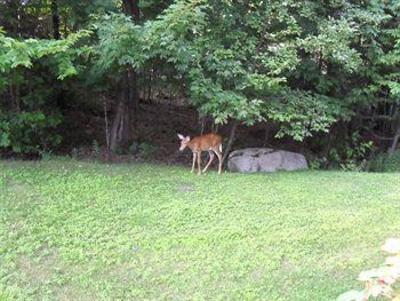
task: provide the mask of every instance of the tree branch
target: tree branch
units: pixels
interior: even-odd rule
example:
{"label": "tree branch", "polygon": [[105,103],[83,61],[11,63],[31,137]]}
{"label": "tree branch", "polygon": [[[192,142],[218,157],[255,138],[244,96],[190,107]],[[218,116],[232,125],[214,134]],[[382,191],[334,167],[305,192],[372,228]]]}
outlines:
{"label": "tree branch", "polygon": [[225,162],[225,161],[229,154],[233,144],[235,137],[236,130],[239,123],[239,121],[235,119],[233,122],[230,132],[228,143],[226,149],[225,149],[222,161]]}

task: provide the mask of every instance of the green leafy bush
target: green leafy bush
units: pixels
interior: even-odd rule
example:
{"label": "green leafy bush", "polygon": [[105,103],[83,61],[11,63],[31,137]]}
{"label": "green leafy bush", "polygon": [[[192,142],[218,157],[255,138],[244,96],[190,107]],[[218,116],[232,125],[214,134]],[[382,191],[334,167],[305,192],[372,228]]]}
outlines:
{"label": "green leafy bush", "polygon": [[370,299],[370,297],[384,297],[389,300],[396,301],[400,301],[400,294],[398,286],[398,280],[400,277],[400,239],[391,238],[387,240],[381,249],[387,253],[391,254],[391,256],[387,257],[384,263],[384,265],[378,268],[366,271],[362,271],[357,279],[365,283],[365,288],[362,290],[351,290],[339,296],[337,301],[366,301]]}
{"label": "green leafy bush", "polygon": [[334,148],[329,152],[329,160],[333,165],[337,164],[342,170],[347,171],[362,171],[367,169],[368,162],[367,158],[371,152],[373,150],[374,146],[372,141],[364,141],[358,132],[354,132],[349,141],[344,141],[340,147]]}
{"label": "green leafy bush", "polygon": [[400,151],[397,151],[392,154],[384,153],[380,153],[373,158],[373,159],[368,162],[368,168],[367,166],[368,171],[377,172],[399,172],[400,170]]}
{"label": "green leafy bush", "polygon": [[138,155],[143,158],[150,158],[157,150],[157,146],[145,141],[140,142],[136,141],[135,141],[130,145],[129,149],[129,153],[133,155]]}
{"label": "green leafy bush", "polygon": [[99,158],[101,153],[101,151],[99,143],[97,140],[93,140],[92,145],[92,154],[94,157],[95,158]]}
{"label": "green leafy bush", "polygon": [[6,114],[0,114],[0,150],[10,150],[15,153],[32,154],[40,154],[47,151],[56,146],[61,142],[61,136],[57,135],[54,130],[62,121],[61,115],[58,114],[48,115],[42,112],[39,111],[35,112],[26,112]]}
{"label": "green leafy bush", "polygon": [[327,162],[327,160],[324,156],[323,158],[316,158],[309,160],[309,168],[315,170],[317,170],[323,168],[323,166],[325,166]]}
{"label": "green leafy bush", "polygon": [[157,147],[151,144],[146,142],[143,142],[139,144],[139,152],[140,156],[145,157],[143,158],[147,158],[151,157],[157,150]]}
{"label": "green leafy bush", "polygon": [[[78,42],[90,36],[91,32],[85,30],[70,34],[67,38],[61,40],[29,39],[18,39],[6,36],[4,31],[0,28],[0,94],[6,100],[0,103],[0,151],[4,151],[22,154],[37,154],[44,158],[49,158],[51,150],[61,142],[61,136],[56,134],[55,130],[62,120],[61,114],[44,113],[52,111],[50,107],[54,107],[54,99],[50,96],[55,93],[48,86],[55,82],[50,79],[64,80],[78,73],[77,59],[89,53],[88,47],[79,47]],[[14,95],[7,95],[6,91],[8,86],[15,88]],[[33,75],[47,72],[45,76],[37,76]]]}

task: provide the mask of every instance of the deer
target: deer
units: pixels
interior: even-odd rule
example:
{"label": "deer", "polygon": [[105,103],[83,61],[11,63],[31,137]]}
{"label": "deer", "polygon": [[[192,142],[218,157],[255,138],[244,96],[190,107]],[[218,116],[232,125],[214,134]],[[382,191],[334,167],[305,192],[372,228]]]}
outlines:
{"label": "deer", "polygon": [[193,159],[191,173],[193,173],[195,169],[195,165],[197,160],[198,170],[198,175],[202,174],[201,167],[201,153],[204,151],[208,151],[209,155],[209,161],[203,170],[203,173],[205,173],[215,157],[214,152],[217,156],[219,161],[218,170],[218,174],[221,174],[222,168],[222,158],[223,160],[222,151],[222,138],[220,135],[212,133],[206,134],[192,138],[192,140],[190,136],[184,136],[178,133],[178,136],[181,142],[180,146],[179,151],[183,151],[185,148],[189,148],[193,154]]}

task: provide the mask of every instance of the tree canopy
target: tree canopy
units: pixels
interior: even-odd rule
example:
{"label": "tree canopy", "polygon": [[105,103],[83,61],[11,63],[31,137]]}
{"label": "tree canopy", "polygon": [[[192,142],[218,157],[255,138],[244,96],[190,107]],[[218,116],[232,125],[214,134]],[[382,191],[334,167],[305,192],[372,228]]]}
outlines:
{"label": "tree canopy", "polygon": [[[399,73],[400,51],[400,4],[396,1],[373,1],[328,0],[319,2],[303,0],[268,1],[192,0],[160,1],[154,0],[132,1],[69,1],[65,0],[33,1],[0,1],[0,70],[1,74],[0,83],[0,145],[4,148],[14,147],[10,121],[35,113],[47,116],[60,112],[60,93],[70,91],[69,95],[81,95],[83,90],[112,97],[114,118],[109,135],[115,135],[115,145],[122,141],[117,134],[122,129],[122,121],[135,125],[136,104],[140,94],[150,86],[173,87],[203,116],[209,116],[217,124],[226,124],[233,121],[249,126],[262,122],[277,125],[276,138],[287,137],[299,141],[323,134],[330,139],[343,139],[334,129],[336,125],[345,125],[345,137],[352,137],[355,132],[384,142],[378,146],[395,150],[400,133],[399,103],[400,91]],[[25,127],[35,126],[35,121],[25,121]],[[43,149],[44,145],[38,145],[36,149]]]}

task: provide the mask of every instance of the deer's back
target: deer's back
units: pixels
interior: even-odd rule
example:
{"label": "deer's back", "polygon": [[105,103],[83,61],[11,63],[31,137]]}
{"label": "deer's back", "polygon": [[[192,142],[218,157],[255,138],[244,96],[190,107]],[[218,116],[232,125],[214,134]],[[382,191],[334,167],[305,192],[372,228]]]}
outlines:
{"label": "deer's back", "polygon": [[218,149],[219,146],[222,142],[222,138],[219,134],[209,133],[211,134],[206,134],[201,136],[195,137],[192,139],[191,143],[193,147],[192,150],[206,151],[211,149],[214,148]]}

